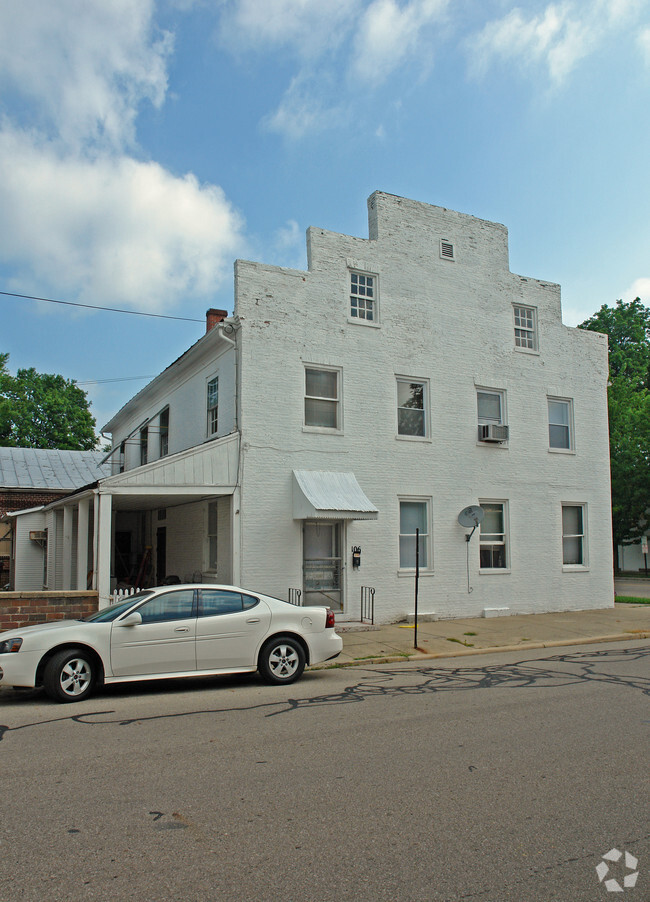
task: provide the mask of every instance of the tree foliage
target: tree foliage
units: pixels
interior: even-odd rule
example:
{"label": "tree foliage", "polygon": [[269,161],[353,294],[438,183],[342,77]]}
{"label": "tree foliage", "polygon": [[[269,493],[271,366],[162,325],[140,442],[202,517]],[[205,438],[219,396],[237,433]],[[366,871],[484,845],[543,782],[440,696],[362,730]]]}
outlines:
{"label": "tree foliage", "polygon": [[59,375],[40,374],[33,368],[18,370],[16,376],[12,376],[7,369],[8,354],[0,354],[0,446],[42,448],[68,450],[89,450],[95,447],[96,437],[94,430],[95,421],[90,412],[86,393],[73,382]]}
{"label": "tree foliage", "polygon": [[608,399],[612,488],[612,506],[614,546],[643,533],[650,516],[650,310],[637,298],[628,304],[618,299],[614,307],[603,305],[597,313],[581,324],[580,328],[606,333],[609,338],[609,374]]}

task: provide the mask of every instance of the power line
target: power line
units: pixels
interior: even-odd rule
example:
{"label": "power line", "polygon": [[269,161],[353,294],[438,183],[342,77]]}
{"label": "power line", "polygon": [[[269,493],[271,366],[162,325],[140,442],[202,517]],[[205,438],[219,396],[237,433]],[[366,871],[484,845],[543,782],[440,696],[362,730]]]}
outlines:
{"label": "power line", "polygon": [[156,374],[151,375],[128,377],[109,378],[107,379],[90,380],[80,381],[74,380],[76,385],[82,385],[101,384],[118,382],[140,380],[149,379],[153,379]]}
{"label": "power line", "polygon": [[189,318],[185,317],[142,312],[81,303],[75,302],[70,302],[48,298],[31,296],[3,291],[0,291],[0,295],[24,299],[28,299],[69,306],[73,306],[119,313],[141,316],[203,323],[204,319]]}

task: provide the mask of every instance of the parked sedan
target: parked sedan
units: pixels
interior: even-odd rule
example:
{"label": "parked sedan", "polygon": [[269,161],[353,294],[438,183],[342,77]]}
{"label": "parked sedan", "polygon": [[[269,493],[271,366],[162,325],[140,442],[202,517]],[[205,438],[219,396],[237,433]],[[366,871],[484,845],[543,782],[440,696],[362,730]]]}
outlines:
{"label": "parked sedan", "polygon": [[83,620],[65,620],[24,627],[0,633],[0,686],[25,687],[43,686],[49,696],[61,702],[79,701],[87,697],[97,684],[258,671],[267,682],[286,685],[300,678],[306,664],[314,664],[337,657],[342,649],[342,639],[335,633],[333,612],[325,607],[297,607],[281,600],[235,587],[200,584],[157,587],[131,596],[125,601],[103,609]]}

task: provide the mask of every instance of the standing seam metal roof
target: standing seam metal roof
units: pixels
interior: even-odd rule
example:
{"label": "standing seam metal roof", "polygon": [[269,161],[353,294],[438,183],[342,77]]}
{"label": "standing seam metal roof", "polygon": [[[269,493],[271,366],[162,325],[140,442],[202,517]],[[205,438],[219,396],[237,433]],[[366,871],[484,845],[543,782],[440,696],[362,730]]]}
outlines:
{"label": "standing seam metal roof", "polygon": [[111,474],[111,463],[101,465],[105,453],[94,451],[79,451],[0,447],[0,488],[72,490],[88,485]]}

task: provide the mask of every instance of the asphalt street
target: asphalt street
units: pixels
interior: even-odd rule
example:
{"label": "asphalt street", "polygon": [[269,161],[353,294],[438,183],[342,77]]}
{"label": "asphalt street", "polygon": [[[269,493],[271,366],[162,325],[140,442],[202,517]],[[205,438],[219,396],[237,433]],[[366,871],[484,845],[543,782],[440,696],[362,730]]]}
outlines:
{"label": "asphalt street", "polygon": [[[227,900],[231,902],[372,902],[461,902],[588,902],[616,898],[641,902],[650,898],[650,848],[648,754],[650,723],[650,645],[647,640],[456,659],[313,671],[292,687],[266,687],[256,676],[112,687],[77,705],[58,705],[33,692],[0,692],[0,760],[4,801],[0,829],[0,898],[3,902],[85,900]],[[604,880],[623,881],[637,872],[636,884],[613,896]],[[604,862],[609,872],[601,881],[596,869],[613,848],[629,855]],[[638,858],[637,871],[625,866]]]}

